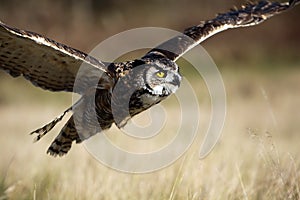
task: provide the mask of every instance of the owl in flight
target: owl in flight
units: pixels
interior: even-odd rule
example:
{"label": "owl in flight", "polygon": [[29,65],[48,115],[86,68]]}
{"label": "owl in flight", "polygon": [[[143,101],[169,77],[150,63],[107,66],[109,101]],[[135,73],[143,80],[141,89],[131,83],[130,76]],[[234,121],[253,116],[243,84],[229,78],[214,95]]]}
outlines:
{"label": "owl in flight", "polygon": [[176,61],[182,55],[209,37],[219,32],[229,29],[256,25],[275,15],[290,9],[300,2],[300,0],[291,0],[285,3],[271,2],[263,0],[256,3],[248,3],[239,9],[233,9],[226,13],[219,14],[213,19],[201,22],[197,25],[184,30],[183,34],[174,37],[152,49],[142,57],[134,60],[116,63],[108,63],[100,61],[89,55],[33,32],[17,29],[0,22],[0,67],[14,77],[23,76],[33,84],[46,90],[74,92],[81,95],[80,99],[60,116],[44,126],[31,133],[36,135],[36,140],[40,139],[56,125],[64,116],[68,112],[72,110],[73,114],[64,126],[47,151],[52,156],[62,156],[70,150],[73,141],[78,143],[110,127],[114,123],[120,128],[124,127],[130,118],[158,103],[176,91],[180,85],[181,77]]}

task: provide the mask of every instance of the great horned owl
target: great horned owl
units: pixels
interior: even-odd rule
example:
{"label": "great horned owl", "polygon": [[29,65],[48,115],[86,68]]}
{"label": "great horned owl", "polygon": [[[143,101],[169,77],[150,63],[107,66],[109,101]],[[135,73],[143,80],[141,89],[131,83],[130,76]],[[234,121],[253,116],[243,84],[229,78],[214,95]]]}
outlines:
{"label": "great horned owl", "polygon": [[[176,91],[180,85],[181,77],[178,66],[175,61],[186,52],[212,35],[230,28],[235,28],[255,25],[298,4],[300,0],[292,0],[288,3],[282,3],[263,1],[256,3],[248,3],[239,9],[233,9],[226,13],[217,15],[214,19],[203,21],[198,25],[186,29],[183,33],[163,43],[150,51],[143,57],[132,61],[117,63],[108,63],[102,62],[82,52],[35,33],[14,28],[0,22],[0,67],[14,77],[23,76],[37,86],[47,90],[75,92],[81,95],[81,99],[74,105],[65,111],[62,115],[43,127],[33,132],[37,134],[36,140],[38,140],[53,128],[64,116],[67,112],[72,111],[78,114],[71,117],[46,152],[54,156],[66,154],[70,149],[73,141],[80,142],[94,135],[102,130],[110,128],[114,122],[118,127],[124,127],[130,118],[158,103]],[[79,75],[80,84],[74,87],[82,63],[86,65],[84,72]],[[96,111],[96,119],[91,115]]]}

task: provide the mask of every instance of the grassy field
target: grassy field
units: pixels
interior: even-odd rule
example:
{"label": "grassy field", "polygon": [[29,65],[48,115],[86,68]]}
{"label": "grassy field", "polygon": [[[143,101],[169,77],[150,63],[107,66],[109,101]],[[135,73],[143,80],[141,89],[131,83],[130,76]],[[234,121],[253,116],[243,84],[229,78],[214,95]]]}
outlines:
{"label": "grassy field", "polygon": [[[299,18],[300,5],[298,7],[261,25],[251,28],[227,31],[203,43],[205,47],[220,68],[226,89],[227,99],[227,115],[221,139],[209,156],[202,160],[198,159],[199,149],[209,122],[210,114],[210,99],[203,80],[193,76],[190,71],[182,70],[183,74],[190,78],[199,99],[201,122],[196,140],[185,154],[173,164],[155,172],[144,174],[131,174],[119,172],[101,164],[87,152],[83,144],[74,145],[67,156],[60,158],[54,158],[46,154],[46,150],[63,125],[62,122],[37,143],[33,143],[33,137],[29,133],[47,123],[72,104],[72,95],[63,93],[51,93],[35,87],[23,79],[14,79],[0,70],[0,149],[1,153],[0,164],[0,200],[13,199],[51,199],[56,200],[75,199],[79,200],[118,199],[154,200],[159,199],[202,199],[206,200],[241,199],[249,200],[274,199],[300,199],[300,150],[299,146],[300,116],[300,75],[299,44],[300,26],[294,21]],[[0,20],[10,25],[43,34],[60,42],[88,52],[97,44],[108,37],[125,30],[140,27],[163,27],[181,31],[203,20],[212,18],[217,13],[226,11],[234,5],[238,6],[246,2],[234,0],[227,1],[209,0],[179,1],[175,3],[168,1],[126,1],[108,0],[96,1],[92,0],[76,1],[39,1],[31,0],[25,1],[12,0],[0,2]],[[177,127],[171,125],[166,127],[167,135],[158,135],[157,139],[148,144],[146,140],[139,143],[126,138],[114,127],[108,136],[124,149],[146,152],[159,147],[171,140]],[[169,110],[168,121],[177,121],[180,114],[173,96],[162,104]],[[140,122],[148,123],[147,115],[144,121],[139,117]]]}
{"label": "grassy field", "polygon": [[[284,70],[285,64],[279,64],[275,69],[255,70],[238,62],[239,68],[228,68],[224,66],[221,71],[227,92],[227,116],[221,139],[211,154],[203,160],[199,160],[198,155],[200,145],[203,139],[203,131],[207,126],[210,114],[209,110],[209,96],[200,94],[199,104],[203,118],[199,131],[199,135],[189,150],[178,160],[170,166],[155,172],[144,174],[129,174],[116,171],[101,164],[88,153],[82,144],[73,146],[72,150],[67,156],[60,158],[53,158],[45,153],[52,140],[63,124],[56,128],[36,144],[32,142],[33,138],[27,134],[49,121],[71,104],[71,96],[67,94],[46,92],[36,88],[21,79],[13,79],[3,73],[0,74],[0,120],[1,133],[0,138],[1,161],[0,168],[0,199],[133,199],[268,199],[300,199],[300,177],[299,146],[300,114],[298,110],[300,103],[300,63],[295,62],[288,64],[294,66]],[[194,84],[197,91],[201,91],[205,88],[195,80]],[[118,130],[114,129],[112,134],[119,134]],[[169,105],[167,100],[163,105]],[[257,68],[264,67],[257,64]]]}

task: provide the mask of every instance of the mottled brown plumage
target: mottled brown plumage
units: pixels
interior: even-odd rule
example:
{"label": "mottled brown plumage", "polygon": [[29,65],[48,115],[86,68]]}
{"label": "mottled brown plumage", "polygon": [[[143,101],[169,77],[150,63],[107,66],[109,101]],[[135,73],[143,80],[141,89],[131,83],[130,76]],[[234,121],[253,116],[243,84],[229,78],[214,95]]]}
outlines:
{"label": "mottled brown plumage", "polygon": [[40,139],[48,132],[64,117],[67,112],[72,110],[73,114],[48,149],[47,153],[54,156],[66,154],[70,149],[73,141],[78,143],[110,127],[114,123],[120,128],[124,126],[130,118],[158,103],[176,91],[180,84],[181,78],[175,61],[186,52],[206,39],[215,34],[226,29],[250,26],[258,24],[273,16],[291,8],[298,4],[300,0],[292,0],[288,3],[282,3],[263,1],[256,3],[249,3],[239,9],[233,9],[226,13],[217,15],[214,19],[201,22],[197,25],[186,29],[183,33],[163,43],[150,51],[140,59],[119,63],[104,63],[80,51],[54,41],[39,34],[14,28],[0,22],[0,67],[14,77],[23,76],[38,87],[52,91],[63,91],[79,93],[81,97],[78,102],[53,121],[32,133],[37,135],[36,140]]}

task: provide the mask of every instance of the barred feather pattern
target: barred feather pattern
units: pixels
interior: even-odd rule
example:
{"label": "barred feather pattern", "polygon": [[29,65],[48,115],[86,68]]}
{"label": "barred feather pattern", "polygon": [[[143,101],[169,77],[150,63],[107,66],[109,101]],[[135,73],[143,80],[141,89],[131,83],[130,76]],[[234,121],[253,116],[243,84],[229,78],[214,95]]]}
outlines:
{"label": "barred feather pattern", "polygon": [[82,141],[77,132],[74,122],[73,116],[71,116],[71,117],[68,121],[64,126],[57,137],[54,140],[49,148],[48,147],[47,153],[53,156],[62,156],[66,154],[71,148],[73,140],[74,141],[76,141],[76,143],[80,143]]}
{"label": "barred feather pattern", "polygon": [[213,19],[205,21],[201,21],[198,25],[190,27],[184,30],[183,34],[175,37],[161,44],[147,53],[145,57],[151,56],[155,54],[163,55],[168,58],[175,61],[181,56],[188,51],[208,38],[220,32],[231,28],[235,28],[253,26],[259,24],[268,19],[287,10],[292,8],[300,3],[300,0],[292,0],[289,2],[281,3],[262,0],[257,3],[248,2],[246,5],[242,5],[240,9],[234,8],[227,13],[219,14]]}
{"label": "barred feather pattern", "polygon": [[69,108],[62,113],[64,114],[62,114],[49,123],[43,126],[43,127],[36,130],[30,133],[31,135],[34,134],[38,134],[34,140],[35,142],[39,140],[47,133],[59,122],[60,122],[67,113],[73,109],[71,107]]}
{"label": "barred feather pattern", "polygon": [[[98,79],[92,74],[106,73],[107,71],[104,63],[91,56],[71,47],[65,45],[48,38],[40,34],[11,27],[5,24],[0,21],[0,69],[2,69],[14,77],[22,76],[28,80],[34,85],[50,91],[60,91],[75,92],[81,94],[91,85],[87,85],[92,78]],[[81,76],[82,82],[81,86],[74,89],[74,83],[79,71],[83,66],[85,68],[84,72]]]}

